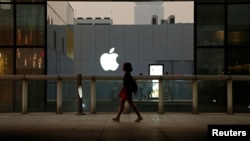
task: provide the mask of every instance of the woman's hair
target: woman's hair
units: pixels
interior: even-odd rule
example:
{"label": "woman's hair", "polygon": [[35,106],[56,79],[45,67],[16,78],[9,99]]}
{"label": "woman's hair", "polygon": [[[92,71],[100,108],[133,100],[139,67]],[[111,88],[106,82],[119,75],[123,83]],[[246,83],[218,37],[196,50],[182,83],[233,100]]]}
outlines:
{"label": "woman's hair", "polygon": [[123,65],[123,70],[126,72],[132,72],[133,69],[131,63],[129,62],[125,62]]}

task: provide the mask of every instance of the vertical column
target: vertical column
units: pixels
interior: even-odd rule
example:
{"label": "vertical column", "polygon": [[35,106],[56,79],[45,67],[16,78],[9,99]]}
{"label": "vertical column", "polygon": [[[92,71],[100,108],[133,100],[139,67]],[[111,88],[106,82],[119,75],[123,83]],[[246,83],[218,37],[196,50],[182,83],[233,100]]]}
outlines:
{"label": "vertical column", "polygon": [[97,113],[96,112],[96,79],[93,77],[91,80],[91,109],[90,113],[93,114]]}
{"label": "vertical column", "polygon": [[193,98],[193,105],[192,106],[193,110],[193,114],[198,114],[198,84],[196,79],[192,81],[192,86],[193,94],[192,92]]}
{"label": "vertical column", "polygon": [[59,78],[57,80],[57,114],[62,114],[62,80],[63,79]]}
{"label": "vertical column", "polygon": [[25,77],[25,75],[22,81],[22,114],[27,114],[27,92],[28,94],[27,87],[27,79]]}
{"label": "vertical column", "polygon": [[158,112],[159,114],[163,114],[164,112],[164,108],[163,93],[163,80],[161,77],[159,80],[159,95],[158,108]]}
{"label": "vertical column", "polygon": [[230,79],[228,80],[227,81],[227,113],[229,114],[233,114],[233,102],[232,87],[232,80]]}

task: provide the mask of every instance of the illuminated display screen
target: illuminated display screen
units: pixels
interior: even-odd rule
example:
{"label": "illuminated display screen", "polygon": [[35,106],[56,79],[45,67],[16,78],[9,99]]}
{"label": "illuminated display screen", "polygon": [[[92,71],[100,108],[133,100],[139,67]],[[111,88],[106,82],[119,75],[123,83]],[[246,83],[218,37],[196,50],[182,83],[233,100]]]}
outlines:
{"label": "illuminated display screen", "polygon": [[152,75],[163,75],[164,69],[164,65],[162,64],[149,64],[149,74]]}
{"label": "illuminated display screen", "polygon": [[[163,75],[164,69],[164,65],[162,64],[149,64],[149,75],[152,76],[158,76]],[[158,98],[159,96],[159,84],[158,80],[152,80],[152,87],[151,98]]]}

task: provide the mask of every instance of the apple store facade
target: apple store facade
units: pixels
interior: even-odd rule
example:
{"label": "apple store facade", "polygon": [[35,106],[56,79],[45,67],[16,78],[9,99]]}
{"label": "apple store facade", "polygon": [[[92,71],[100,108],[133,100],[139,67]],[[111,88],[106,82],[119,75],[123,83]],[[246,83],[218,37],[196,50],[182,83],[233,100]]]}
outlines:
{"label": "apple store facade", "polygon": [[[68,2],[60,1],[56,2],[44,0],[6,0],[0,2],[0,75],[34,75],[38,74],[59,75],[70,75],[74,74],[110,76],[115,75],[123,75],[122,64],[127,61],[132,63],[133,67],[132,75],[150,75],[150,65],[159,65],[163,67],[162,73],[168,72],[168,75],[249,75],[250,61],[249,52],[250,38],[250,0],[194,0],[194,23],[172,24],[144,25],[86,25],[74,24],[74,10]],[[56,111],[56,80],[36,81],[29,80],[28,85],[28,111]],[[198,85],[199,95],[199,112],[226,112],[226,81],[200,81]],[[171,80],[164,82],[166,89],[164,96],[164,106],[168,106],[167,111],[184,112],[192,112],[192,88],[191,81]],[[96,111],[116,112],[119,100],[118,95],[122,85],[122,80],[97,80],[96,87]],[[21,81],[7,80],[9,81],[0,81],[0,112],[19,112],[21,108]],[[154,92],[154,81],[138,80],[139,88],[139,94],[134,97],[141,111],[157,112],[158,97]],[[233,100],[235,112],[249,112],[250,98],[249,81],[239,81],[233,83]],[[72,80],[63,80],[63,111],[77,112],[77,99],[76,82]],[[90,102],[90,91],[91,85],[89,80],[83,80],[83,101],[88,112]],[[105,64],[107,58],[109,63]]]}
{"label": "apple store facade", "polygon": [[[131,62],[133,66],[133,75],[138,75],[141,73],[145,75],[149,75],[149,64],[164,64],[164,70],[169,72],[169,74],[178,75],[193,75],[193,24],[164,24],[162,25],[75,25],[74,30],[75,40],[74,44],[75,50],[74,56],[75,68],[74,67],[75,73],[81,73],[85,75],[116,75],[123,74],[122,67],[123,62]],[[108,66],[103,63],[102,59],[108,59]]]}
{"label": "apple store facade", "polygon": [[[163,65],[163,70],[172,75],[193,75],[193,23],[189,24],[174,24],[152,25],[74,25],[75,40],[74,45],[75,49],[74,58],[75,66],[74,70],[76,74],[81,73],[84,75],[123,75],[122,66],[124,62],[131,62],[133,66],[133,70],[132,75],[149,75],[150,71],[149,66],[155,64],[159,64]],[[121,88],[121,82],[111,81],[108,82],[106,81],[97,81],[97,111],[102,111],[109,107],[104,105],[110,105],[111,111],[116,111],[117,105],[112,104],[117,104],[119,91]],[[157,111],[157,104],[158,94],[154,94],[154,89],[157,84],[151,81],[139,81],[139,85],[140,87],[138,95],[134,97],[141,111]],[[175,99],[171,101],[172,97],[165,95],[165,100],[169,102],[179,102],[178,98],[185,102],[191,104],[190,101],[192,93],[190,82],[185,81],[171,81],[172,92]],[[185,106],[183,107],[189,110],[191,105]],[[104,65],[106,61],[109,65]],[[140,108],[141,105],[144,108]]]}

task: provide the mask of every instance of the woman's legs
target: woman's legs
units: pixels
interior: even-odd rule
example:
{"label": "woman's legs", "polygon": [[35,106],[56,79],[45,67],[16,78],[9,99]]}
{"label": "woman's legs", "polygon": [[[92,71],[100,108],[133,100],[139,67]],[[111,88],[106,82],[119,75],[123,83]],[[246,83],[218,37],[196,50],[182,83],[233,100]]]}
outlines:
{"label": "woman's legs", "polygon": [[123,100],[121,97],[120,102],[117,114],[118,115],[114,118],[113,119],[114,121],[119,122],[120,116],[122,113],[124,108],[124,104],[126,101],[127,100]]}
{"label": "woman's legs", "polygon": [[[124,109],[124,105],[126,101],[126,100],[125,100],[121,98],[120,101],[119,108],[118,109],[117,116],[111,120],[118,122],[120,121],[120,116],[122,113]],[[139,121],[143,120],[143,119],[137,107],[132,100],[133,99],[127,99],[128,102],[131,107],[132,107],[137,115],[137,120],[136,118],[135,122],[139,122]]]}
{"label": "woman's legs", "polygon": [[128,102],[129,104],[134,110],[137,115],[137,120],[136,118],[135,122],[139,122],[139,121],[143,120],[143,119],[137,107],[132,100],[133,99],[128,99]]}

